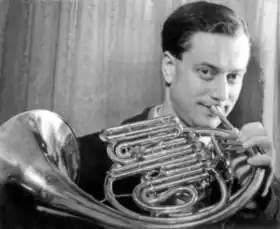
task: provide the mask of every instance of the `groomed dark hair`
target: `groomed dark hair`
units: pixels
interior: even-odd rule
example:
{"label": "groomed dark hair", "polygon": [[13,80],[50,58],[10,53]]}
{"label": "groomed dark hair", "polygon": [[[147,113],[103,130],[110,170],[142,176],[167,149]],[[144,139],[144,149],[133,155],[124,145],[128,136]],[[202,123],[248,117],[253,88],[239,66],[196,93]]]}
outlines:
{"label": "groomed dark hair", "polygon": [[243,32],[249,37],[248,29],[243,20],[237,16],[233,10],[223,5],[208,2],[203,1],[194,2],[185,4],[177,8],[167,19],[163,25],[161,36],[162,42],[162,51],[168,51],[174,56],[178,59],[182,60],[182,54],[190,49],[191,45],[189,41],[194,33],[199,32],[208,32],[218,34],[224,34],[230,36],[235,36],[239,34],[237,33]]}

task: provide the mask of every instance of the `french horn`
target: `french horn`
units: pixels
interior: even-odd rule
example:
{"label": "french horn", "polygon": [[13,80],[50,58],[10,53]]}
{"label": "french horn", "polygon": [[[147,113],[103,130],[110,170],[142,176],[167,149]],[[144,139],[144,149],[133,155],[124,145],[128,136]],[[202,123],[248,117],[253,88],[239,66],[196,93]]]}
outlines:
{"label": "french horn", "polygon": [[[45,110],[32,110],[21,113],[6,121],[0,128],[0,186],[8,182],[14,182],[33,194],[38,202],[37,210],[57,215],[68,215],[110,228],[134,229],[138,228],[161,229],[184,229],[218,222],[234,214],[246,205],[260,188],[264,177],[264,170],[256,167],[250,171],[245,182],[240,189],[233,193],[230,187],[234,178],[234,168],[230,167],[232,156],[238,150],[243,150],[238,141],[238,135],[232,130],[229,122],[214,109],[211,111],[220,117],[229,129],[188,128],[183,126],[178,118],[171,116],[165,116],[149,120],[104,129],[100,134],[100,138],[107,143],[107,150],[108,156],[112,161],[112,168],[108,171],[104,184],[104,192],[108,204],[99,201],[79,188],[75,182],[79,174],[80,154],[76,136],[68,123],[60,116],[53,112]],[[141,214],[122,205],[114,193],[114,182],[136,175],[141,177],[139,184],[135,187],[131,197],[138,208],[146,213]],[[205,204],[204,200],[209,194],[212,182],[217,182],[222,198],[211,204]],[[249,156],[262,153],[257,147],[243,152]],[[200,138],[207,137],[211,141],[206,145]],[[173,198],[172,205],[166,202]]]}

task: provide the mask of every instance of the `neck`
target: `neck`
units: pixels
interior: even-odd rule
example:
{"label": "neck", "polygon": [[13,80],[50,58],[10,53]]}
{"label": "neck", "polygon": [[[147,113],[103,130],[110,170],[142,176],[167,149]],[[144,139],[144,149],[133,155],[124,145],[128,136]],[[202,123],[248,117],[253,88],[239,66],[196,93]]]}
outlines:
{"label": "neck", "polygon": [[173,108],[172,104],[170,100],[170,93],[169,88],[165,88],[165,97],[161,107],[159,110],[159,115],[161,116],[168,115],[172,115],[177,116],[176,113]]}
{"label": "neck", "polygon": [[161,116],[168,115],[172,115],[177,116],[176,113],[173,108],[171,103],[169,101],[165,100],[163,101],[165,102],[163,102],[161,107],[159,111],[159,115]]}
{"label": "neck", "polygon": [[181,121],[181,123],[185,126],[190,126],[182,120],[176,113],[169,98],[169,97],[166,96],[165,99],[161,105],[157,112],[159,116],[172,115],[178,117]]}

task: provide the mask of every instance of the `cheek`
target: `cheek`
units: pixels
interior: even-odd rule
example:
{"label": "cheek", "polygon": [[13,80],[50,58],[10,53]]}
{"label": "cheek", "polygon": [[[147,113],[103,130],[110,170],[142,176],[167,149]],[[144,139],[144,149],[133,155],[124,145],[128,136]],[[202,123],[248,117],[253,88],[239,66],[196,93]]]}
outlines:
{"label": "cheek", "polygon": [[177,88],[177,89],[179,93],[187,95],[192,98],[197,96],[203,94],[207,93],[208,89],[208,87],[206,83],[194,72],[193,71],[184,69],[184,71],[178,71],[174,82],[174,87]]}
{"label": "cheek", "polygon": [[230,101],[235,104],[239,97],[241,92],[242,84],[241,85],[233,86],[234,87],[230,88],[229,97]]}
{"label": "cheek", "polygon": [[179,104],[177,103],[183,104],[181,103],[186,103],[190,97],[190,90],[187,88],[182,85],[184,84],[177,84],[175,85],[173,84],[170,91],[170,97],[173,104]]}
{"label": "cheek", "polygon": [[203,94],[205,94],[207,90],[203,86],[202,88],[201,83],[197,82],[199,80],[182,79],[181,80],[177,80],[172,86],[170,92],[170,99],[173,105],[173,109],[175,109],[177,113],[188,113],[195,108],[195,105],[199,97],[200,99]]}
{"label": "cheek", "polygon": [[187,109],[191,106],[192,108],[195,102],[196,102],[197,98],[201,98],[203,96],[208,93],[209,89],[208,85],[194,72],[189,68],[183,68],[181,65],[180,68],[176,67],[176,72],[173,83],[172,84],[170,94],[171,92],[171,100],[174,106],[177,106],[174,104],[176,104],[182,108],[180,109]]}
{"label": "cheek", "polygon": [[188,76],[183,77],[177,78],[177,79],[172,86],[172,93],[174,96],[175,97],[176,95],[176,100],[180,100],[182,102],[188,102],[184,100],[189,100],[193,98],[195,96],[196,92],[195,88],[196,88],[195,82],[194,82],[188,78],[191,78]]}
{"label": "cheek", "polygon": [[178,110],[182,110],[186,109],[187,106],[188,108],[188,104],[191,100],[192,96],[192,88],[188,86],[190,85],[184,80],[177,80],[177,81],[172,83],[170,90],[170,99],[172,103],[174,109],[178,111]]}

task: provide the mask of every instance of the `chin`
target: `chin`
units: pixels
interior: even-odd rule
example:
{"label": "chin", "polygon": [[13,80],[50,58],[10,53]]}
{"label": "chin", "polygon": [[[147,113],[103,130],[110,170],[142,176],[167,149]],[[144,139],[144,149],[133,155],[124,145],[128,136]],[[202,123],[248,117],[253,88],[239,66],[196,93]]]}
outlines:
{"label": "chin", "polygon": [[204,118],[196,121],[196,125],[194,126],[205,128],[212,128],[216,129],[220,123],[219,119],[215,118]]}

